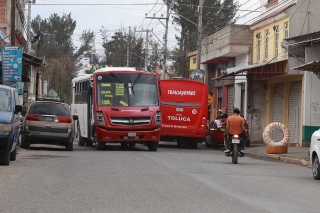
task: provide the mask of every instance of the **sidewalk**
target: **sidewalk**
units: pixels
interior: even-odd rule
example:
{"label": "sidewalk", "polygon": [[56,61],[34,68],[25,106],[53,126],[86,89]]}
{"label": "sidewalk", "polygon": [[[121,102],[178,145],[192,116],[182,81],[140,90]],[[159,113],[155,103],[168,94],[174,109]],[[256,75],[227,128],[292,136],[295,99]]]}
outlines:
{"label": "sidewalk", "polygon": [[248,155],[252,155],[262,157],[268,158],[275,159],[287,162],[299,164],[306,166],[311,167],[310,159],[308,153],[308,152],[310,148],[308,147],[288,147],[288,152],[285,154],[266,154],[266,145],[264,144],[251,144],[251,146],[246,148],[246,152]]}

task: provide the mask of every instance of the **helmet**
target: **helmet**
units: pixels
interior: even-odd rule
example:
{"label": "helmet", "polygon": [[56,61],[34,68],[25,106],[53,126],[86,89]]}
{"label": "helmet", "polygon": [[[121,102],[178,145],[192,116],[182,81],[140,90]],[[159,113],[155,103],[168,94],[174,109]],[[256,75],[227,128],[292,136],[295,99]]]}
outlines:
{"label": "helmet", "polygon": [[238,108],[234,108],[233,112],[239,114],[240,114],[240,109]]}

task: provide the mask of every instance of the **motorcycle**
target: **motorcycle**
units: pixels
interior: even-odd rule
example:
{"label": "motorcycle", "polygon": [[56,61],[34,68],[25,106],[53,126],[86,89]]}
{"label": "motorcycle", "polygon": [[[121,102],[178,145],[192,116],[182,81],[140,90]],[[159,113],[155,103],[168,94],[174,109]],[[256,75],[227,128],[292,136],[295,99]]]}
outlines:
{"label": "motorcycle", "polygon": [[229,141],[229,145],[231,141],[230,150],[230,152],[225,154],[227,155],[225,156],[231,156],[232,158],[232,162],[233,164],[237,164],[238,162],[238,158],[239,156],[242,157],[245,155],[240,152],[240,140],[243,140],[238,136],[240,135],[233,135],[230,141],[230,138]]}

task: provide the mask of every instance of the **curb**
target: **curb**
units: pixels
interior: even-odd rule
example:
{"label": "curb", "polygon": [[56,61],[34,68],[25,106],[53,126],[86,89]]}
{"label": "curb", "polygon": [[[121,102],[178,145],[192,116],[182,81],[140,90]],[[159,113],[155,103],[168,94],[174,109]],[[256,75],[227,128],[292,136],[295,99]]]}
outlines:
{"label": "curb", "polygon": [[265,154],[264,156],[265,158],[269,158],[279,160],[286,162],[289,162],[298,164],[309,167],[313,167],[312,166],[309,160],[294,158],[281,156],[273,154]]}

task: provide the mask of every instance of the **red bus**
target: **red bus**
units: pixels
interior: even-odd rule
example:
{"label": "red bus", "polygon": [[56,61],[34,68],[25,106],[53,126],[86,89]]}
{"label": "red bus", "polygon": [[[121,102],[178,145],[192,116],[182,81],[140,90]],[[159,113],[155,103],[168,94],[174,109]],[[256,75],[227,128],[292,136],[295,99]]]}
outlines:
{"label": "red bus", "polygon": [[161,108],[162,116],[161,137],[161,141],[177,142],[178,147],[190,147],[196,149],[199,142],[205,141],[206,128],[208,115],[208,85],[204,83],[190,80],[178,79],[160,80],[161,94]]}
{"label": "red bus", "polygon": [[160,140],[161,117],[159,95],[159,82],[156,74],[147,72],[137,71],[133,68],[119,67],[110,67],[97,70],[92,74],[82,75],[72,80],[73,86],[72,112],[77,120],[75,130],[79,146],[96,144],[98,150],[104,149],[105,143],[121,143],[121,147],[133,146],[137,143],[144,143],[150,151],[156,151]]}

